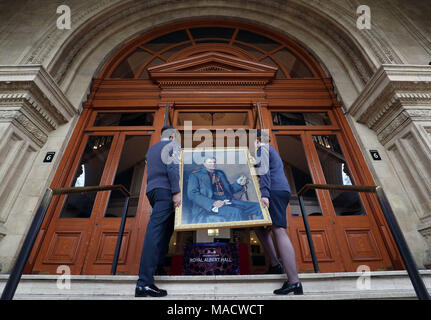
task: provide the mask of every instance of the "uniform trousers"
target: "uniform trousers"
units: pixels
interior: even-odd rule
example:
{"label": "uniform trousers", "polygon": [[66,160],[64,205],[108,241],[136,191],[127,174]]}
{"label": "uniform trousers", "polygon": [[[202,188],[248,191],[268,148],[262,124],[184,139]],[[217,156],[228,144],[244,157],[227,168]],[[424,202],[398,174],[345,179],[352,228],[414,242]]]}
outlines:
{"label": "uniform trousers", "polygon": [[168,245],[174,229],[174,222],[175,216],[172,198],[172,193],[169,189],[157,188],[150,191],[146,194],[152,208],[152,212],[147,226],[141,258],[140,264],[139,277],[137,285],[144,286],[154,284],[154,275],[158,265],[163,259],[167,251]]}

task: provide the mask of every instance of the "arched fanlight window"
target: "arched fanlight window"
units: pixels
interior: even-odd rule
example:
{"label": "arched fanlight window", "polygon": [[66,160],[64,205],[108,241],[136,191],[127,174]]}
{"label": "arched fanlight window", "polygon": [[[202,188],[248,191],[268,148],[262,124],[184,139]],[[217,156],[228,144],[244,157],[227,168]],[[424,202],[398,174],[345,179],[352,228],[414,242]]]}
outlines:
{"label": "arched fanlight window", "polygon": [[305,60],[283,39],[248,30],[240,27],[220,26],[203,26],[201,27],[186,27],[160,35],[145,38],[129,49],[129,53],[121,60],[114,65],[107,77],[114,78],[149,78],[147,68],[180,58],[187,57],[186,52],[192,52],[196,54],[209,49],[208,45],[214,44],[211,50],[243,52],[247,59],[278,67],[276,79],[305,78],[314,78],[320,76]]}

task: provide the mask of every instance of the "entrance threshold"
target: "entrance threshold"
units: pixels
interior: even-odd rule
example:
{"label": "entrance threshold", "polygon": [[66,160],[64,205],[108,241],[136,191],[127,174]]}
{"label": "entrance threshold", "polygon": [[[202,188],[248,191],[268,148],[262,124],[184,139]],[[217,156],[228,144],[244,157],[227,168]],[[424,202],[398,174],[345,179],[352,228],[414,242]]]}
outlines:
{"label": "entrance threshold", "polygon": [[[299,275],[304,288],[304,296],[276,296],[271,292],[281,286],[286,279],[285,275],[233,275],[201,276],[155,276],[157,286],[168,291],[168,296],[163,299],[179,300],[242,299],[248,300],[301,299],[337,300],[352,299],[417,299],[407,272],[403,271],[374,271],[365,276],[356,272],[305,274]],[[57,287],[59,275],[23,275],[14,299],[62,299],[75,300],[90,299],[109,300],[134,299],[134,292],[137,276],[81,275],[72,275],[70,279],[70,287]],[[431,291],[431,270],[421,270],[420,273],[427,285],[427,289]],[[0,277],[0,288],[3,288],[9,275],[3,274]],[[64,278],[61,282],[65,286]],[[253,284],[252,291],[249,284]]]}

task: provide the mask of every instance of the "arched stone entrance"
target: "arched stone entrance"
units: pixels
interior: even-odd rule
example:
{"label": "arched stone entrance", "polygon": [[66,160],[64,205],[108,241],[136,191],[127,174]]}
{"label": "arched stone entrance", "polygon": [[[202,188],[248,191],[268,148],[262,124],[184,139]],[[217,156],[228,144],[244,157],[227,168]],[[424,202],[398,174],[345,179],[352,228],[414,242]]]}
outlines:
{"label": "arched stone entrance", "polygon": [[[136,274],[145,227],[151,210],[145,196],[145,167],[143,163],[146,148],[157,141],[162,124],[165,120],[182,131],[185,120],[193,118],[196,124],[213,130],[219,127],[253,129],[262,127],[271,129],[273,141],[285,162],[291,185],[298,191],[304,183],[330,183],[373,184],[370,174],[335,96],[331,80],[322,68],[308,52],[294,41],[272,30],[237,20],[198,19],[176,23],[157,28],[132,40],[117,51],[105,65],[93,83],[92,89],[52,184],[54,187],[122,183],[132,190],[136,199],[126,226],[126,234],[120,259],[119,272]],[[33,272],[54,272],[58,264],[70,264],[73,273],[98,274],[108,273],[118,221],[116,211],[117,197],[109,192],[101,192],[93,198],[59,198],[53,201],[42,229],[31,266]],[[395,251],[374,197],[368,195],[347,199],[345,195],[320,191],[309,196],[309,205],[315,215],[310,220],[323,271],[355,271],[358,265],[367,264],[374,269],[390,269],[398,266]],[[302,272],[310,270],[311,261],[302,226],[293,200],[288,211],[289,232],[298,253],[298,265]],[[209,113],[228,115],[230,121],[206,122],[205,114],[202,118],[191,116]],[[249,230],[240,235],[245,245],[253,246]],[[251,272],[259,272],[259,266],[250,261]],[[173,243],[184,244],[184,239],[177,235]],[[136,152],[135,145],[143,146],[142,151]],[[166,104],[169,108],[166,116]]]}

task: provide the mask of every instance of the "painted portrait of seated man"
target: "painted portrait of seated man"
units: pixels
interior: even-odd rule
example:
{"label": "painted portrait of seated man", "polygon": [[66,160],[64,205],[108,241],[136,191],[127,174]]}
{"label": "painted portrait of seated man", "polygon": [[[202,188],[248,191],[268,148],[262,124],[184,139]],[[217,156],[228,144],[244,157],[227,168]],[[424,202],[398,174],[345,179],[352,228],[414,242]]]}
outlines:
{"label": "painted portrait of seated man", "polygon": [[187,191],[187,195],[192,204],[192,219],[191,223],[211,223],[231,221],[237,221],[253,219],[263,219],[262,213],[258,202],[244,201],[234,197],[235,194],[243,191],[248,181],[247,177],[243,175],[239,176],[233,183],[230,183],[223,170],[217,169],[216,158],[210,157],[205,159],[202,168],[190,174],[188,181]]}

